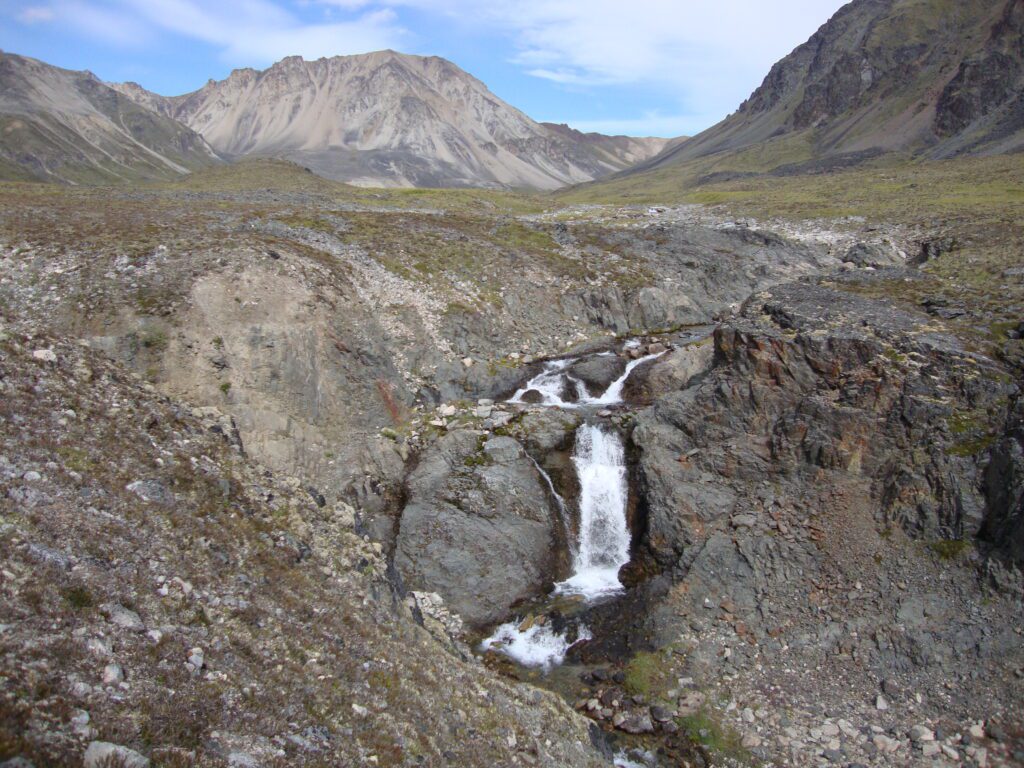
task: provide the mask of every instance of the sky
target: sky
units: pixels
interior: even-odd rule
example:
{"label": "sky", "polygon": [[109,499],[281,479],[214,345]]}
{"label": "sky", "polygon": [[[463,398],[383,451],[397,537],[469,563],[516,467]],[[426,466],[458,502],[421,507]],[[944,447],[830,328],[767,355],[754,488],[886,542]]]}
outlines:
{"label": "sky", "polygon": [[264,68],[289,54],[311,59],[391,48],[405,53],[444,56],[483,81],[496,95],[540,121],[565,122],[580,130],[640,136],[690,136],[728,116],[760,83],[772,65],[813,34],[847,0],[439,0],[0,0],[0,50],[31,56],[68,69],[88,69],[107,82],[132,80],[157,93],[172,95],[189,92],[240,67]]}

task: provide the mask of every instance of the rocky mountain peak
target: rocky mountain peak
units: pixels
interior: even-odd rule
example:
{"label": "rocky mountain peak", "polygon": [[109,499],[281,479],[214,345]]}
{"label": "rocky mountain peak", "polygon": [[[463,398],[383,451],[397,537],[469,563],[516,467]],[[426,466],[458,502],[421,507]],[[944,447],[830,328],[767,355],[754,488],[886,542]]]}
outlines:
{"label": "rocky mountain peak", "polygon": [[212,81],[196,92],[169,98],[144,92],[130,84],[113,87],[148,108],[173,117],[202,134],[218,151],[230,156],[245,154],[272,155],[294,160],[325,176],[357,184],[393,186],[475,186],[552,188],[597,178],[653,156],[664,147],[664,140],[587,138],[539,124],[489,91],[486,85],[448,60],[386,50],[365,54],[306,60],[296,55],[285,58],[265,70],[235,70],[224,80]]}

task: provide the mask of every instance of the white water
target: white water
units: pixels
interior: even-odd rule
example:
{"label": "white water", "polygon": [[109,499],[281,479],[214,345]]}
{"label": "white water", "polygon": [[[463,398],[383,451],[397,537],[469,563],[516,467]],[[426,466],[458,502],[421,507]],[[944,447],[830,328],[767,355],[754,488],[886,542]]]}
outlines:
{"label": "white water", "polygon": [[[565,371],[579,358],[562,359],[546,362],[543,371],[531,379],[509,399],[509,403],[523,403],[525,395],[532,390],[538,392],[542,398],[539,405],[571,409],[583,406],[604,406],[620,404],[622,400],[622,391],[626,382],[636,367],[648,361],[659,357],[665,352],[661,352],[639,358],[630,362],[621,376],[610,384],[603,394],[597,397],[591,396],[583,382]],[[568,385],[573,385],[577,395],[576,403],[562,400],[562,394]],[[606,356],[610,353],[600,353],[600,356]]]}
{"label": "white water", "polygon": [[523,666],[538,667],[548,670],[553,666],[561,664],[570,648],[581,642],[592,639],[592,635],[584,625],[579,627],[576,640],[570,643],[564,634],[558,634],[547,624],[540,626],[534,625],[521,632],[519,622],[509,622],[498,627],[492,636],[483,641],[480,647],[482,651],[491,650],[499,651],[513,659]]}
{"label": "white water", "polygon": [[[580,595],[587,601],[619,593],[624,589],[618,577],[619,571],[629,560],[630,534],[626,520],[627,487],[623,445],[617,432],[603,430],[595,425],[583,424],[577,429],[573,460],[580,483],[580,533],[572,550],[574,573],[569,579],[556,585],[555,594]],[[480,646],[482,651],[493,650],[503,653],[525,666],[548,668],[562,663],[567,652],[575,644],[592,638],[589,629],[580,625],[576,641],[569,642],[566,635],[554,632],[549,625],[534,625],[521,631],[519,621],[500,625]],[[568,524],[566,508],[546,473],[541,470],[560,506],[570,542],[574,538]]]}
{"label": "white water", "polygon": [[616,431],[604,431],[596,425],[584,424],[578,428],[573,458],[580,484],[580,519],[578,544],[574,556],[574,573],[569,579],[556,585],[556,593],[580,595],[589,600],[623,591],[623,587],[618,577],[619,571],[629,560],[630,532],[626,520],[627,486],[623,444]]}

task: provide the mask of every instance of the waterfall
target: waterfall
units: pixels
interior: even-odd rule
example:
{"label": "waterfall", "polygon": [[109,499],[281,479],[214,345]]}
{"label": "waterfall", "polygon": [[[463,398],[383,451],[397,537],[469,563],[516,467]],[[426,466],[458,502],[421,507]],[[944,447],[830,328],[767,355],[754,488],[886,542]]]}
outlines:
{"label": "waterfall", "polygon": [[[580,531],[572,548],[574,572],[569,579],[556,585],[555,594],[578,595],[588,601],[621,592],[624,588],[618,578],[619,569],[629,561],[630,534],[626,520],[627,486],[623,444],[617,432],[603,430],[595,425],[582,424],[577,430],[573,461],[580,482]],[[525,626],[514,620],[501,625],[479,646],[482,651],[493,650],[503,653],[523,665],[546,669],[562,663],[567,652],[578,643],[592,638],[587,626],[578,625],[576,639],[570,642],[566,633],[557,633],[549,625],[527,622]],[[572,543],[573,537],[565,504],[554,488],[549,476],[534,462],[558,503],[567,527],[567,538]]]}
{"label": "waterfall", "polygon": [[600,405],[608,405],[622,403],[621,399],[622,391],[627,380],[635,368],[647,361],[655,359],[661,356],[665,352],[661,352],[642,357],[629,363],[621,376],[613,382],[608,388],[600,397],[593,401],[593,404]]}
{"label": "waterfall", "polygon": [[[622,404],[622,393],[625,383],[636,367],[646,362],[660,357],[665,352],[661,352],[642,357],[629,363],[620,377],[611,383],[600,396],[594,397],[590,395],[584,382],[565,372],[578,358],[570,358],[546,362],[542,372],[532,378],[509,399],[509,403],[522,404],[527,393],[535,390],[541,397],[540,405],[552,407],[573,408],[584,406],[603,406]],[[569,384],[573,387],[577,396],[577,402],[566,401],[561,397]],[[600,353],[601,357],[610,353]]]}
{"label": "waterfall", "polygon": [[573,459],[580,485],[580,513],[579,536],[574,558],[574,573],[569,579],[556,585],[556,593],[583,595],[587,600],[619,592],[623,589],[618,577],[619,570],[629,561],[630,534],[626,519],[627,493],[626,471],[622,441],[616,432],[603,430],[595,425],[584,424],[577,429]]}

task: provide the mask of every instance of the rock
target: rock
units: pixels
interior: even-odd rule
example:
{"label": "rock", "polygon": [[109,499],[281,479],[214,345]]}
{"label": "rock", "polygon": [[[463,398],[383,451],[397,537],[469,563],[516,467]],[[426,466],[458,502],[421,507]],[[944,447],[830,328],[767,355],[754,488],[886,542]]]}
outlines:
{"label": "rock", "polygon": [[626,361],[617,355],[595,355],[582,358],[571,366],[567,372],[572,376],[584,382],[590,395],[597,396],[604,392],[610,384],[622,375],[626,366]]}
{"label": "rock", "polygon": [[114,765],[120,768],[148,768],[150,761],[139,753],[126,747],[102,741],[94,741],[89,744],[83,759],[83,768],[109,768]]}
{"label": "rock", "polygon": [[205,658],[203,649],[198,647],[190,649],[186,663],[190,664],[195,671],[201,670],[205,665]]}
{"label": "rock", "polygon": [[104,685],[115,685],[125,681],[125,676],[122,667],[118,664],[108,664],[104,669],[102,677],[102,681]]}
{"label": "rock", "polygon": [[473,357],[466,357],[461,360],[463,367],[469,368],[473,366],[474,362]]}
{"label": "rock", "polygon": [[42,479],[42,475],[39,472],[32,470],[26,472],[22,475],[22,479],[26,482],[31,483],[38,482]]}
{"label": "rock", "polygon": [[119,627],[134,632],[144,632],[146,628],[144,623],[141,618],[136,612],[118,604],[110,604],[102,607],[101,610],[107,617],[110,622]]}
{"label": "rock", "polygon": [[662,723],[669,722],[673,716],[670,711],[660,706],[655,705],[651,707],[651,717],[657,722]]}
{"label": "rock", "polygon": [[174,495],[159,480],[136,480],[126,486],[126,490],[133,493],[145,501],[165,505],[171,505],[174,501]]}
{"label": "rock", "polygon": [[456,406],[450,404],[446,404],[441,406],[438,411],[439,415],[444,418],[450,418],[456,415],[457,411]]}
{"label": "rock", "polygon": [[915,725],[910,730],[909,734],[912,741],[916,742],[930,742],[935,741],[935,735],[933,731],[925,726],[921,725]]}
{"label": "rock", "polygon": [[473,412],[475,417],[483,419],[487,419],[492,415],[493,409],[491,406],[478,406]]}
{"label": "rock", "polygon": [[905,260],[892,244],[879,244],[857,243],[850,248],[842,258],[843,263],[849,263],[862,268],[879,268],[902,265]]}
{"label": "rock", "polygon": [[932,742],[926,742],[919,745],[924,757],[930,757],[939,754],[941,751],[941,747],[938,743]]}
{"label": "rock", "polygon": [[418,464],[407,479],[408,501],[400,519],[394,561],[407,589],[440,593],[447,607],[462,617],[470,626],[477,627],[502,619],[513,602],[540,593],[552,578],[562,521],[550,498],[542,477],[519,443],[510,437],[495,436],[485,440],[469,430],[448,433],[422,453]]}
{"label": "rock", "polygon": [[239,751],[233,751],[228,754],[227,761],[229,768],[260,768],[260,763],[255,757],[248,753]]}
{"label": "rock", "polygon": [[0,762],[0,768],[35,768],[34,764],[26,758],[19,756],[17,756]]}
{"label": "rock", "polygon": [[627,714],[621,722],[616,727],[630,734],[635,734],[650,733],[654,731],[654,727],[650,715],[647,711],[635,711]]}
{"label": "rock", "polygon": [[44,348],[46,349],[38,349],[33,351],[32,355],[34,359],[44,362],[57,362],[57,357],[55,353],[52,349]]}
{"label": "rock", "polygon": [[877,734],[871,739],[877,749],[882,753],[889,754],[898,750],[900,746],[900,742],[883,734]]}
{"label": "rock", "polygon": [[757,519],[753,514],[741,514],[739,515],[735,515],[731,520],[731,525],[735,528],[751,528],[755,526]]}
{"label": "rock", "polygon": [[884,711],[889,709],[889,703],[885,696],[881,694],[876,695],[875,704],[876,709],[880,711]]}

